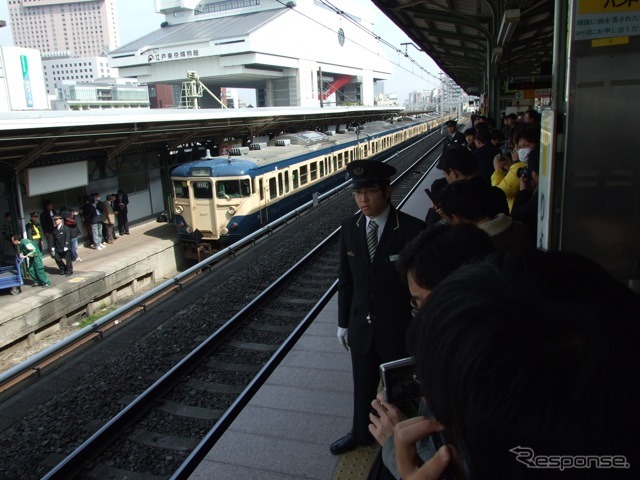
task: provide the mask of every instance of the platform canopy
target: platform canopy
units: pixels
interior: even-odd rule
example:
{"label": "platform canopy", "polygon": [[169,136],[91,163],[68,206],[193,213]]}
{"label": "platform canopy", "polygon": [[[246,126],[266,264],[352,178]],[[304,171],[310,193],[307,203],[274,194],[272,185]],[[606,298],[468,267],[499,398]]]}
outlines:
{"label": "platform canopy", "polygon": [[431,56],[438,66],[468,94],[477,95],[487,92],[490,77],[502,82],[515,78],[550,75],[554,22],[554,0],[371,0],[374,4],[411,38],[417,47]]}
{"label": "platform canopy", "polygon": [[347,107],[313,108],[289,107],[285,108],[176,110],[163,109],[126,111],[121,109],[94,111],[64,112],[53,111],[31,112],[15,112],[0,118],[0,171],[3,175],[21,171],[30,166],[44,166],[71,162],[97,156],[109,159],[135,152],[153,152],[158,154],[198,142],[202,145],[218,142],[225,138],[242,138],[291,131],[325,129],[332,126],[389,119],[399,114],[403,109],[396,107]]}

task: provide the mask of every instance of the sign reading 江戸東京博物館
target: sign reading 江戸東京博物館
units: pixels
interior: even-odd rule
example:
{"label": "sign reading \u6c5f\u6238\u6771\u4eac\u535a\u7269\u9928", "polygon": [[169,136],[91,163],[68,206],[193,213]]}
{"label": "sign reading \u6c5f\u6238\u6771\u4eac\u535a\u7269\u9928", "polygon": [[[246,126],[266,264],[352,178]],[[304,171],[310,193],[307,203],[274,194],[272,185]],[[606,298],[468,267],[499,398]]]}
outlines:
{"label": "sign reading \u6c5f\u6238\u6771\u4eac\u535a\u7269\u9928", "polygon": [[584,40],[620,37],[640,35],[640,3],[636,0],[578,0],[574,26],[574,40]]}

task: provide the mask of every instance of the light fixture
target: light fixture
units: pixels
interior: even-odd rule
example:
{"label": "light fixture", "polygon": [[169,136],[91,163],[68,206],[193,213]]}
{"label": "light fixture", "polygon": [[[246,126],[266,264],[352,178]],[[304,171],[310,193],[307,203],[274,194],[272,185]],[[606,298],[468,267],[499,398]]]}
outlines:
{"label": "light fixture", "polygon": [[492,55],[491,61],[491,65],[499,65],[500,62],[503,54],[503,47],[499,46],[494,48]]}
{"label": "light fixture", "polygon": [[509,9],[504,12],[503,18],[498,35],[497,44],[501,46],[505,46],[511,39],[515,30],[520,19],[520,9]]}

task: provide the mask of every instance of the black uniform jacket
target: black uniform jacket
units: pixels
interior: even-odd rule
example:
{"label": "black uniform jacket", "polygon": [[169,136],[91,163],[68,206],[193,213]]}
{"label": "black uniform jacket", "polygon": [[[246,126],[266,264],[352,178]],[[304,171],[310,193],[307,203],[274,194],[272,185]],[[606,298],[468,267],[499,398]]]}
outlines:
{"label": "black uniform jacket", "polygon": [[365,353],[370,349],[373,341],[382,356],[391,356],[396,352],[405,350],[405,332],[411,318],[410,295],[405,280],[401,278],[396,267],[398,256],[406,244],[418,234],[426,225],[423,221],[397,210],[392,206],[373,259],[370,264],[366,240],[366,218],[363,213],[347,219],[343,222],[341,230],[339,283],[339,327],[349,328],[348,339],[350,348],[359,353]]}
{"label": "black uniform jacket", "polygon": [[63,225],[59,228],[54,228],[53,232],[55,249],[58,252],[63,253],[65,248],[69,249],[70,245],[70,239],[71,237],[69,228]]}
{"label": "black uniform jacket", "polygon": [[443,153],[450,148],[461,147],[466,147],[466,139],[463,133],[457,130],[452,137],[449,133],[446,137],[443,143]]}

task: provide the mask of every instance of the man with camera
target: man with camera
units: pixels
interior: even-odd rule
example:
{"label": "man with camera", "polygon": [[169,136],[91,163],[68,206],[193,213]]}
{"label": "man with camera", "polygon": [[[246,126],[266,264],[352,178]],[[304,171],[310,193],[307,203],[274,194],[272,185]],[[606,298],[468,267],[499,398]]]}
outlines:
{"label": "man with camera", "polygon": [[411,318],[410,293],[396,269],[397,260],[404,246],[426,226],[421,220],[396,210],[390,202],[391,193],[390,178],[396,172],[395,168],[381,162],[370,160],[357,160],[346,166],[352,181],[351,186],[360,213],[345,220],[341,226],[338,298],[339,315],[337,336],[341,344],[351,352],[354,388],[353,411],[353,422],[351,431],[331,445],[330,450],[336,456],[352,450],[361,445],[371,444],[374,440],[368,429],[371,398],[375,397],[379,380],[379,364],[406,357],[405,334]]}

